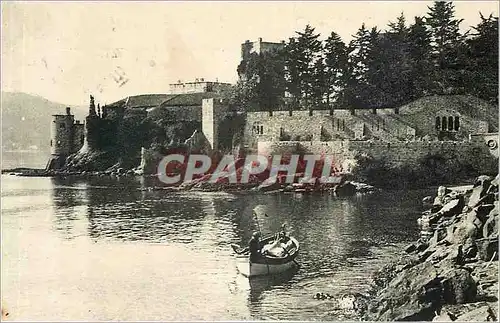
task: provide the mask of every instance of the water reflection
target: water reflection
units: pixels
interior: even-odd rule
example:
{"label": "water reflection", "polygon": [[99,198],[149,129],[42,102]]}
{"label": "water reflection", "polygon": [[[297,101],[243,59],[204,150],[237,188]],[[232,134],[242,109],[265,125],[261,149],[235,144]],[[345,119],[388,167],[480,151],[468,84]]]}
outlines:
{"label": "water reflection", "polygon": [[[254,319],[270,318],[290,320],[313,320],[328,304],[315,302],[311,297],[319,291],[334,295],[366,289],[368,278],[386,256],[391,256],[401,243],[412,240],[419,234],[416,222],[420,200],[427,192],[415,192],[407,194],[384,193],[352,198],[339,198],[328,195],[298,194],[259,195],[251,194],[238,196],[222,193],[185,192],[179,193],[150,189],[155,182],[150,178],[132,178],[52,179],[51,196],[54,208],[53,228],[66,239],[84,236],[96,242],[127,242],[140,247],[150,243],[174,248],[176,257],[182,257],[180,262],[165,270],[191,288],[196,289],[196,281],[209,282],[224,289],[205,293],[224,297],[247,300],[246,306]],[[276,232],[285,222],[290,232],[300,243],[300,252],[297,260],[301,265],[300,269],[279,276],[248,279],[237,274],[235,256],[230,246],[233,242],[245,247],[257,225],[252,212],[258,205],[260,209],[258,223],[264,235]],[[186,271],[199,278],[188,277],[181,279]],[[236,319],[232,316],[213,319]],[[190,256],[185,256],[186,250],[191,250]]]}
{"label": "water reflection", "polygon": [[296,267],[278,275],[268,276],[259,276],[249,279],[249,285],[250,289],[249,296],[249,307],[252,308],[252,312],[257,313],[260,305],[261,305],[262,295],[264,292],[272,289],[278,286],[284,286],[288,282],[296,275],[300,268]]}

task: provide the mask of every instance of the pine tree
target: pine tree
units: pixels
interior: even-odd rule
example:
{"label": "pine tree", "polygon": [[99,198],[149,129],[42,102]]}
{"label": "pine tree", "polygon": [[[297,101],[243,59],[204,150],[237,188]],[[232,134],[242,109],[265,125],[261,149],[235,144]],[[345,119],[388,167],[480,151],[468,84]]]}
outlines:
{"label": "pine tree", "polygon": [[430,74],[432,70],[430,59],[431,53],[431,37],[423,18],[421,17],[415,17],[415,23],[409,27],[408,36],[408,48],[411,67],[410,74],[411,85],[410,90],[410,99],[416,99],[426,95],[430,92],[432,82],[430,78]]}
{"label": "pine tree", "polygon": [[327,94],[326,99],[327,105],[329,105],[331,100],[338,101],[342,96],[347,85],[348,69],[348,51],[345,44],[337,33],[332,32],[330,36],[326,39],[324,48],[325,54],[324,62],[325,66],[325,85]]}
{"label": "pine tree", "polygon": [[314,67],[320,56],[321,47],[321,43],[318,39],[320,35],[314,33],[315,29],[308,24],[302,32],[296,32],[297,36],[291,39],[287,47],[288,53],[286,61],[287,69],[287,89],[295,98],[301,100],[306,106],[314,97],[314,85],[316,76]]}
{"label": "pine tree", "polygon": [[312,102],[314,106],[320,108],[323,104],[325,97],[327,97],[328,89],[326,77],[326,70],[325,61],[324,57],[321,57],[315,61],[314,68],[313,67],[314,75],[311,84],[312,88],[311,97]]}
{"label": "pine tree", "polygon": [[349,45],[349,68],[347,86],[345,93],[345,102],[352,108],[365,108],[369,105],[370,97],[373,91],[372,85],[375,80],[375,75],[377,68],[376,56],[373,51],[378,37],[378,32],[376,28],[368,30],[363,22],[361,27],[354,36]]}
{"label": "pine tree", "polygon": [[402,12],[395,23],[389,23],[389,28],[385,34],[381,34],[378,40],[378,56],[381,63],[381,78],[378,89],[382,95],[379,99],[377,106],[397,106],[405,103],[410,100],[412,83],[411,80],[411,61],[409,51],[409,29],[406,25],[406,18]]}
{"label": "pine tree", "polygon": [[477,26],[473,27],[474,31],[470,38],[467,42],[469,47],[469,55],[468,68],[470,77],[468,85],[468,92],[479,97],[487,100],[493,103],[498,104],[498,38],[498,23],[499,18],[492,15],[486,18],[480,13],[481,22]]}
{"label": "pine tree", "polygon": [[432,7],[428,7],[430,10],[426,19],[426,23],[429,27],[431,34],[431,58],[435,72],[433,76],[433,90],[440,94],[447,93],[459,93],[463,91],[461,81],[461,75],[465,69],[465,58],[462,54],[464,53],[464,44],[465,36],[460,34],[459,26],[463,19],[455,19],[455,14],[453,2],[444,2],[436,1]]}

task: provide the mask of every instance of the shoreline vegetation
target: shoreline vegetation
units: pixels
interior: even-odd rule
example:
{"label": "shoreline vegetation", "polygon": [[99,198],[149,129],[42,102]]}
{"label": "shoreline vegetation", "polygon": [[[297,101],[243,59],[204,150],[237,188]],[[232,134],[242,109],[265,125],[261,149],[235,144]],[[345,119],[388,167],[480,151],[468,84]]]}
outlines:
{"label": "shoreline vegetation", "polygon": [[437,198],[427,197],[422,201],[429,209],[422,214],[418,221],[421,229],[421,238],[406,247],[399,259],[385,266],[373,275],[372,288],[368,295],[356,295],[352,306],[364,321],[498,321],[498,194],[499,176],[494,177],[483,175],[477,178],[473,185],[459,187],[452,189],[439,187]]}

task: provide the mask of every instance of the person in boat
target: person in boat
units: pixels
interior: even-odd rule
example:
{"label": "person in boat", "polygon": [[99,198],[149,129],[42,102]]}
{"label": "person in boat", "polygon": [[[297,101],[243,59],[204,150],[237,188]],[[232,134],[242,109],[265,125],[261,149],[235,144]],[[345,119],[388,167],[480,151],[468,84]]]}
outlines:
{"label": "person in boat", "polygon": [[286,231],[286,225],[284,222],[281,226],[281,230],[279,231],[277,235],[276,240],[281,242],[282,243],[286,244],[290,239]]}
{"label": "person in boat", "polygon": [[250,241],[249,242],[248,250],[250,251],[250,260],[251,262],[255,262],[259,260],[262,256],[261,249],[262,251],[262,247],[260,239],[261,235],[260,232],[254,232]]}

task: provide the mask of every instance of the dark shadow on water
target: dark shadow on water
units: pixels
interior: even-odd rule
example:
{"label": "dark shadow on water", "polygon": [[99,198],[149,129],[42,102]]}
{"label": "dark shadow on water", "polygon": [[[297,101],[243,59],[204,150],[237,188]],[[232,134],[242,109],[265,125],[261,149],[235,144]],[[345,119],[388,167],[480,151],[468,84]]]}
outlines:
{"label": "dark shadow on water", "polygon": [[261,296],[264,292],[285,284],[291,280],[300,270],[300,268],[296,266],[287,271],[279,274],[266,276],[258,276],[249,278],[250,290],[249,300],[250,302],[250,306],[258,306]]}

